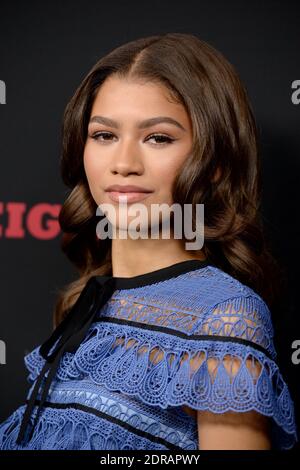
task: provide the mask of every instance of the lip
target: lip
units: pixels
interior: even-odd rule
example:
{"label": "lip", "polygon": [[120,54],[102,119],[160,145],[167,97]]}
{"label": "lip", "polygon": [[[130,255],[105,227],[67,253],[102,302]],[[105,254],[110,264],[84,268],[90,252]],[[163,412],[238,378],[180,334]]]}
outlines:
{"label": "lip", "polygon": [[109,196],[112,201],[122,203],[129,203],[139,201],[141,201],[147,198],[150,194],[149,192],[133,192],[107,191]]}
{"label": "lip", "polygon": [[128,193],[132,192],[139,193],[143,192],[144,193],[149,193],[153,192],[152,190],[138,186],[134,185],[111,185],[106,188],[105,191],[121,192]]}

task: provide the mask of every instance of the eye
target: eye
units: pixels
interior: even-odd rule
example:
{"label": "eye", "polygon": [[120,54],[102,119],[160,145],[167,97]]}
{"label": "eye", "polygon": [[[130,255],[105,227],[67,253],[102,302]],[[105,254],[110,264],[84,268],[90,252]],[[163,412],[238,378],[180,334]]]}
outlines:
{"label": "eye", "polygon": [[[93,139],[98,141],[99,140],[100,142],[100,138],[99,137],[105,136],[112,137],[113,135],[112,133],[106,132],[98,132],[90,136]],[[111,140],[109,139],[104,139],[104,141],[107,140]]]}
{"label": "eye", "polygon": [[[157,140],[155,145],[154,143],[155,146],[159,145],[159,146],[172,143],[177,139],[175,139],[163,134],[153,134],[149,136],[148,136],[146,140],[147,141],[153,139]],[[114,135],[112,133],[104,131],[100,132],[97,132],[91,135],[90,137],[95,140],[103,142],[113,140],[111,139]],[[158,138],[158,143],[157,141]]]}
{"label": "eye", "polygon": [[157,142],[158,145],[163,145],[167,143],[171,144],[176,139],[171,138],[168,136],[161,134],[153,134],[147,138],[147,140],[154,139],[152,138],[156,139],[163,140],[163,142]]}

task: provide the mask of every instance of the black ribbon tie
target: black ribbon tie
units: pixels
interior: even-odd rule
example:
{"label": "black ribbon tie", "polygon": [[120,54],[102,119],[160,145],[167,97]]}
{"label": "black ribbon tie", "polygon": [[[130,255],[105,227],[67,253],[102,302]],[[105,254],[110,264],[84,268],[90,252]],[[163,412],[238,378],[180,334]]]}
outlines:
{"label": "black ribbon tie", "polygon": [[[92,276],[87,282],[80,295],[75,303],[66,317],[57,327],[52,334],[40,347],[40,354],[46,361],[37,379],[27,404],[22,420],[18,436],[16,441],[18,445],[23,445],[31,439],[35,427],[43,405],[46,401],[51,384],[59,364],[61,358],[64,352],[75,352],[80,345],[100,308],[109,300],[116,287],[115,278],[107,276]],[[40,400],[36,415],[30,430],[30,418],[34,407],[36,403],[38,394],[43,380],[44,382],[42,388]]]}

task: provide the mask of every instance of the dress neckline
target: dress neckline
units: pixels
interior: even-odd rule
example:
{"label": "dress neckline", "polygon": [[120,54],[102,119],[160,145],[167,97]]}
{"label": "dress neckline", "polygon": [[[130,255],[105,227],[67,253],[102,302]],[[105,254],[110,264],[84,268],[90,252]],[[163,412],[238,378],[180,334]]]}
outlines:
{"label": "dress neckline", "polygon": [[97,280],[102,283],[107,280],[112,279],[114,280],[115,288],[118,289],[127,289],[140,287],[148,285],[170,279],[197,269],[200,269],[212,264],[207,258],[203,260],[195,259],[191,259],[180,262],[175,263],[171,265],[152,271],[139,275],[128,277],[119,277],[106,275],[100,276],[95,276]]}

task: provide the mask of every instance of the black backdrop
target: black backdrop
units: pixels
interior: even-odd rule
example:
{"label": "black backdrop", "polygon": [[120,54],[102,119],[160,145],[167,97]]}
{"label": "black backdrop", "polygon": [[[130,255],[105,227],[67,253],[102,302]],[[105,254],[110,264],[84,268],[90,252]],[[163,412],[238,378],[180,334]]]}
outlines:
{"label": "black backdrop", "polygon": [[57,214],[67,192],[59,176],[60,135],[63,109],[85,75],[100,57],[118,45],[136,38],[164,32],[185,32],[195,34],[221,51],[237,69],[247,88],[256,116],[261,137],[263,172],[263,211],[276,255],[286,268],[288,275],[288,291],[282,303],[273,315],[279,363],[295,403],[299,424],[300,392],[300,354],[294,353],[293,343],[300,340],[300,315],[297,300],[299,259],[297,209],[299,183],[300,75],[300,3],[291,1],[218,1],[214,0],[178,1],[87,1],[30,1],[24,2],[2,1],[0,7],[0,151],[1,158],[0,189],[0,277],[1,308],[0,337],[3,363],[0,367],[0,422],[18,406],[23,403],[28,386],[23,356],[48,337],[52,327],[52,311],[57,289],[75,278],[75,271],[60,250],[60,237]]}

